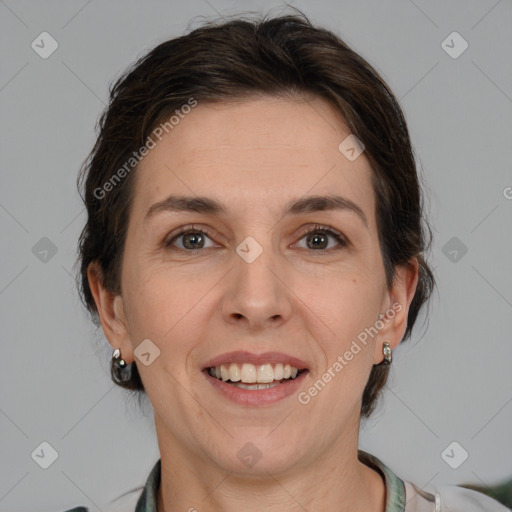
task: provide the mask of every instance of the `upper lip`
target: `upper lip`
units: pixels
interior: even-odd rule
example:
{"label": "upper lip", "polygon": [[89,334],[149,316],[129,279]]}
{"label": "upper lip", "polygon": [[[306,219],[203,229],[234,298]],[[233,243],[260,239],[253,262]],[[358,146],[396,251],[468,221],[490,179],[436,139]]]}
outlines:
{"label": "upper lip", "polygon": [[299,358],[286,354],[278,352],[267,352],[259,354],[255,354],[245,351],[232,351],[234,352],[225,353],[210,360],[203,364],[202,371],[211,367],[218,367],[223,364],[226,365],[232,363],[249,363],[256,366],[268,363],[275,363],[288,364],[300,370],[307,369],[307,364]]}

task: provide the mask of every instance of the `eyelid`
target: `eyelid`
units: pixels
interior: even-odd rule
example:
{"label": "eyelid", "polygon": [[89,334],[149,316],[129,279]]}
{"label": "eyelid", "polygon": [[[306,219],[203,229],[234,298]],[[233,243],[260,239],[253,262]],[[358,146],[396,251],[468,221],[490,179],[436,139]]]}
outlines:
{"label": "eyelid", "polygon": [[[311,233],[322,232],[328,235],[333,236],[341,247],[345,247],[349,245],[349,241],[343,233],[336,229],[332,227],[327,225],[315,224],[312,228],[311,226],[304,228],[300,233],[299,237],[299,241],[307,235]],[[328,250],[324,250],[312,251],[313,252],[329,252],[337,248],[332,248]]]}
{"label": "eyelid", "polygon": [[[167,248],[172,246],[175,240],[182,236],[191,232],[197,232],[202,234],[214,241],[211,235],[209,230],[201,227],[197,227],[194,223],[189,225],[182,226],[176,231],[165,237],[163,242],[163,246]],[[193,253],[197,251],[202,251],[205,249],[184,249],[177,247],[174,249],[188,253]]]}
{"label": "eyelid", "polygon": [[326,231],[331,232],[336,235],[340,237],[344,237],[343,233],[332,227],[328,225],[316,224],[312,227],[310,226],[306,226],[302,231],[301,229],[300,235],[301,237],[312,232],[319,231]]}
{"label": "eyelid", "polygon": [[[335,238],[338,243],[342,248],[346,246],[350,243],[343,233],[333,227],[326,225],[316,224],[312,227],[308,226],[301,230],[298,236],[298,242],[311,233],[322,232]],[[207,228],[199,227],[193,224],[182,226],[176,231],[166,237],[163,243],[164,247],[171,247],[175,240],[182,236],[191,232],[196,233],[200,233],[206,236],[215,242],[208,229]],[[198,251],[204,251],[206,248],[194,249],[184,249],[177,247],[174,249],[188,253],[194,253]],[[332,248],[328,250],[311,251],[314,252],[329,252],[337,248]]]}

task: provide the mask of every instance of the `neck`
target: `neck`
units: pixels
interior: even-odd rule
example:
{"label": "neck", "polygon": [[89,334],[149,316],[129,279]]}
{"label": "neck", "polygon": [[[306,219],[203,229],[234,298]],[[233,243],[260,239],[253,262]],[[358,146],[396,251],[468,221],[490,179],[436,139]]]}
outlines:
{"label": "neck", "polygon": [[282,510],[302,512],[318,512],[328,510],[343,512],[385,512],[386,491],[383,476],[357,459],[358,428],[353,436],[340,436],[335,446],[330,446],[310,464],[295,464],[287,472],[274,473],[264,470],[257,476],[246,476],[219,467],[215,462],[188,451],[177,440],[163,435],[156,423],[161,455],[161,482],[158,492],[158,512],[233,512],[241,510],[245,512],[282,512]]}

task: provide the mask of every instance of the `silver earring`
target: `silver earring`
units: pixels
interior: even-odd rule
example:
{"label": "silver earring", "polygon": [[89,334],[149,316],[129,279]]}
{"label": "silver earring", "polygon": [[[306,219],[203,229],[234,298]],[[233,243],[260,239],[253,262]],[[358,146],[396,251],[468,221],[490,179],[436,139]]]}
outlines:
{"label": "silver earring", "polygon": [[111,364],[111,375],[115,382],[119,383],[123,383],[131,379],[133,364],[127,364],[123,358],[122,360],[120,349],[115,349],[112,355]]}
{"label": "silver earring", "polygon": [[121,353],[119,348],[116,348],[113,353],[112,358],[113,365],[122,368],[126,367],[126,363],[121,357]]}
{"label": "silver earring", "polygon": [[383,351],[384,358],[381,364],[386,365],[390,365],[392,362],[392,351],[388,342],[384,342],[383,345],[382,351]]}

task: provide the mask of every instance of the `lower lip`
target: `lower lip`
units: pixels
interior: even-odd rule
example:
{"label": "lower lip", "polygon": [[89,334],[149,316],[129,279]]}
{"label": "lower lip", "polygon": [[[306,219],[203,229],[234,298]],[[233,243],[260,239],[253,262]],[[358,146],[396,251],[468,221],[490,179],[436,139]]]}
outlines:
{"label": "lower lip", "polygon": [[240,405],[251,406],[259,406],[272,404],[297,392],[308,372],[307,370],[304,371],[294,379],[285,382],[273,387],[266,389],[254,390],[250,390],[239,388],[209,375],[208,370],[204,370],[203,373],[212,387],[229,400]]}

